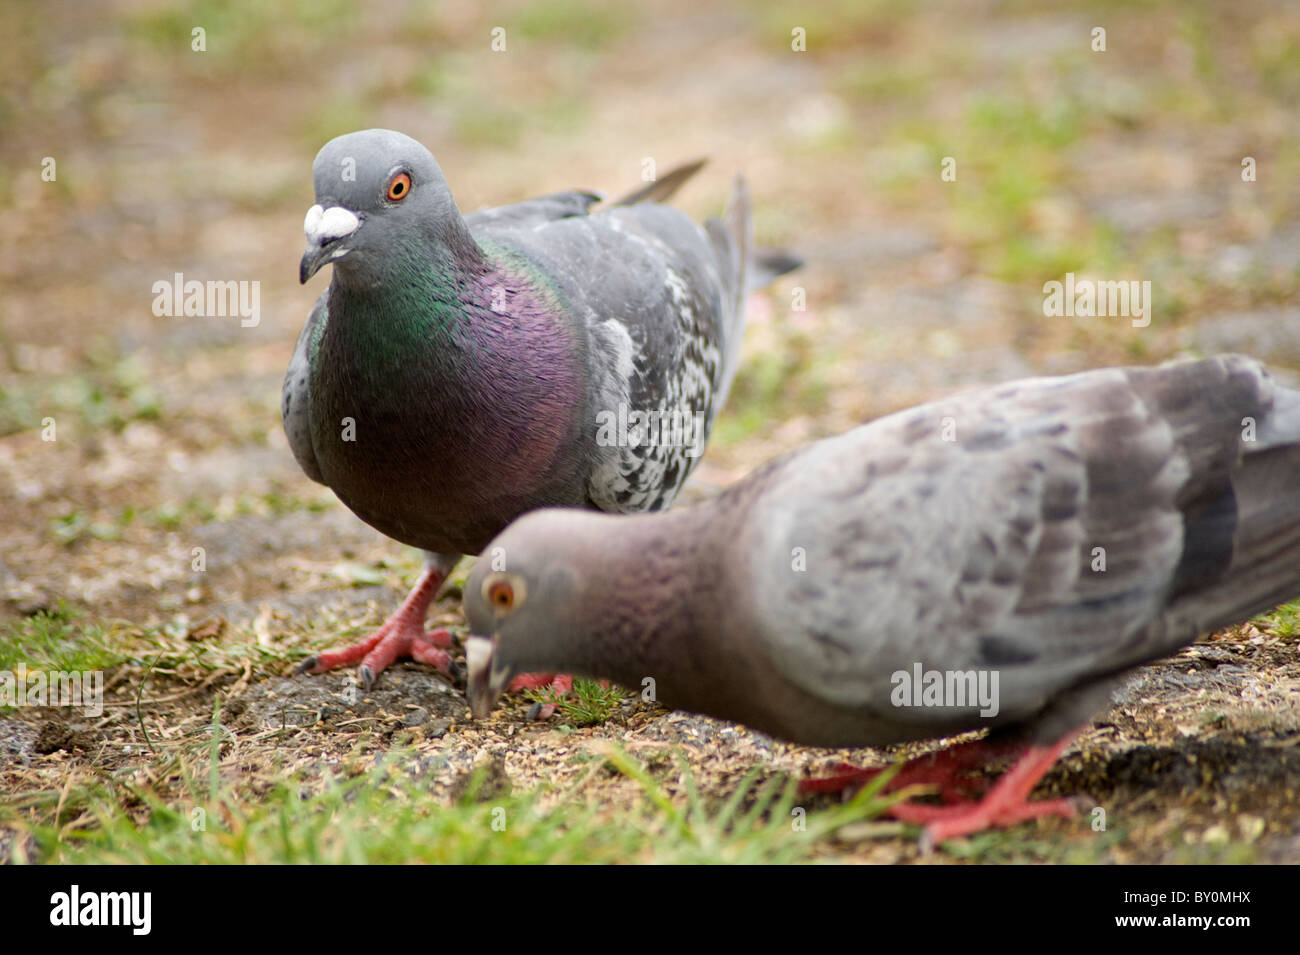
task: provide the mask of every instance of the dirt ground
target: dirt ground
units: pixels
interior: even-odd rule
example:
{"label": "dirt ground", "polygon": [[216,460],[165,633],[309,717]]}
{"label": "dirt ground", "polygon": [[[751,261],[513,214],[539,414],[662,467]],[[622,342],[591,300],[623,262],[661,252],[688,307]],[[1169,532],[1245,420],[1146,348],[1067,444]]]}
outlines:
{"label": "dirt ground", "polygon": [[[1283,381],[1300,382],[1300,122],[1300,11],[1286,4],[1054,4],[1044,13],[1025,3],[655,3],[592,16],[570,2],[439,6],[373,3],[362,18],[341,3],[291,3],[280,9],[135,0],[98,5],[0,1],[10,43],[0,78],[0,574],[0,641],[14,642],[31,615],[65,604],[130,652],[110,673],[105,714],[94,721],[53,709],[0,710],[0,799],[131,766],[153,741],[179,738],[211,718],[214,695],[240,738],[242,767],[255,776],[288,750],[303,773],[401,742],[445,763],[446,792],[486,758],[520,789],[577,778],[583,754],[619,741],[632,755],[681,746],[703,791],[723,795],[754,766],[803,776],[841,759],[882,766],[896,753],[801,749],[718,721],[629,702],[600,727],[572,730],[527,720],[520,699],[476,724],[457,689],[427,668],[404,662],[360,694],[350,673],[291,678],[294,660],[379,624],[414,578],[418,556],[365,526],[296,468],[279,425],[280,383],[298,332],[327,275],[301,288],[295,278],[313,154],[331,136],[368,125],[402,129],[431,146],[464,210],[582,185],[613,194],[638,183],[647,156],[663,167],[705,154],[712,162],[678,202],[697,217],[718,212],[736,170],[749,177],[761,241],[793,247],[809,264],[753,300],[743,376],[687,496],[709,495],[779,451],[972,383],[1239,350],[1269,361]],[[1084,814],[1024,826],[1025,838],[1086,849],[1094,861],[1300,861],[1300,644],[1285,622],[1258,621],[1216,636],[1135,674],[1039,787],[1038,795],[1079,794],[1107,814],[1103,839]],[[1153,282],[1152,323],[1043,317],[1042,284],[1069,272]],[[155,316],[153,284],[175,275],[261,283],[259,318]],[[827,840],[826,858],[869,862],[930,861],[903,832]],[[633,781],[613,775],[594,781],[612,806],[638,798]],[[430,623],[464,631],[454,591],[432,611]],[[1096,24],[1106,24],[1107,50],[1089,49]],[[490,50],[495,25],[507,29],[507,52]],[[956,157],[956,182],[939,178],[946,156]],[[792,29],[803,26],[808,50],[791,50]],[[192,50],[193,27],[205,28],[206,51]]]}

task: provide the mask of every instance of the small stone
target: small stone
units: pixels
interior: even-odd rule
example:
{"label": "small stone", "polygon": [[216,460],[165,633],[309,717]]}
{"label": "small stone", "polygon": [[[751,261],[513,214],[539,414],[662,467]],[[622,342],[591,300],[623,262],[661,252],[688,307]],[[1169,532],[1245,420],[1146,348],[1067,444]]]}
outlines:
{"label": "small stone", "polygon": [[1238,818],[1238,827],[1244,839],[1248,842],[1254,842],[1264,832],[1265,826],[1265,821],[1261,818],[1249,815],[1243,815]]}
{"label": "small stone", "polygon": [[1220,844],[1224,844],[1230,841],[1230,835],[1226,827],[1221,824],[1216,824],[1205,831],[1202,836],[1203,843]]}

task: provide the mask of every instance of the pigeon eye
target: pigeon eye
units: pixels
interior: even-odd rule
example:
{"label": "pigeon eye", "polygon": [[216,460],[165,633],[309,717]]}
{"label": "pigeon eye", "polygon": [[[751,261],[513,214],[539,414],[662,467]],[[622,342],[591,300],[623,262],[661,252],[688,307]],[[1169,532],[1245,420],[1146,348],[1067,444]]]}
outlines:
{"label": "pigeon eye", "polygon": [[488,591],[488,600],[497,611],[506,611],[512,609],[515,600],[513,588],[509,582],[502,580],[492,584]]}
{"label": "pigeon eye", "polygon": [[410,190],[411,184],[411,176],[404,172],[398,174],[393,177],[388,186],[387,193],[387,199],[394,201],[398,201],[404,198]]}

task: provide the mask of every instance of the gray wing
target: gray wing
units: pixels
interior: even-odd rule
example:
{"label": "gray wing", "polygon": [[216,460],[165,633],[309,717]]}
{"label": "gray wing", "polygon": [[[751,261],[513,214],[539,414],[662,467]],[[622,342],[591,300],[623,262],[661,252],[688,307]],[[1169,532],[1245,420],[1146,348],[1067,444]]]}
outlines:
{"label": "gray wing", "polygon": [[[482,209],[463,217],[471,230],[484,228],[490,231],[498,228],[507,231],[513,228],[540,226],[559,219],[589,215],[592,206],[605,200],[602,194],[588,190],[570,190],[528,200],[505,206]],[[676,167],[663,176],[615,200],[614,206],[629,206],[646,202],[666,202],[705,165],[706,161],[701,159]]]}
{"label": "gray wing", "polygon": [[[735,369],[743,320],[744,236],[748,227],[748,206],[742,196],[735,216],[739,232],[711,222],[706,230],[675,209],[651,202],[615,207],[600,216],[566,218],[524,228],[475,233],[485,249],[493,239],[525,257],[550,278],[587,341],[590,405],[584,412],[594,441],[588,496],[593,507],[616,512],[655,510],[671,502],[697,460]],[[628,441],[609,440],[620,431],[627,433]]]}
{"label": "gray wing", "polygon": [[603,197],[596,192],[574,190],[536,198],[505,206],[482,209],[464,216],[465,221],[472,231],[484,229],[491,231],[534,227],[560,219],[578,216],[588,216],[591,206],[601,201]]}
{"label": "gray wing", "polygon": [[299,337],[284,380],[282,391],[282,422],[291,449],[302,470],[314,481],[324,484],[323,476],[313,448],[309,416],[310,398],[310,354],[324,329],[328,315],[326,302],[328,289],[316,302]]}
{"label": "gray wing", "polygon": [[747,520],[751,578],[758,601],[752,625],[777,668],[801,688],[823,700],[880,713],[897,721],[952,723],[952,710],[891,707],[894,672],[996,670],[1000,677],[1000,723],[1027,720],[1051,707],[1054,699],[1180,647],[1202,632],[1267,608],[1300,588],[1300,498],[1294,487],[1300,437],[1300,395],[1273,387],[1262,367],[1246,359],[1229,357],[1154,369],[1112,369],[1056,379],[1037,379],[974,392],[901,413],[819,444],[774,470]]}

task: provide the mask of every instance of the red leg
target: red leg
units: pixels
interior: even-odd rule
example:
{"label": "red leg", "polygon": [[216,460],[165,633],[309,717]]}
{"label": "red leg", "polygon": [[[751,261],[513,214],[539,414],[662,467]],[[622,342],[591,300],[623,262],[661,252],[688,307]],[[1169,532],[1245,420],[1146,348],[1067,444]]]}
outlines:
{"label": "red leg", "polygon": [[[543,673],[527,673],[516,676],[508,686],[508,690],[515,691],[548,687],[557,695],[563,696],[572,690],[573,676],[565,674]],[[545,704],[535,703],[529,714],[530,718],[538,720],[547,720],[555,711],[555,704]]]}
{"label": "red leg", "polygon": [[1030,802],[1028,798],[1034,787],[1056,760],[1074,736],[1072,732],[1051,745],[1030,745],[1013,767],[1005,773],[982,800],[946,806],[929,806],[910,804],[895,804],[889,811],[896,819],[926,824],[925,840],[932,845],[950,839],[992,828],[1009,826],[1028,819],[1051,815],[1059,815],[1069,818],[1076,814],[1077,808],[1070,799],[1061,799]]}
{"label": "red leg", "polygon": [[[908,760],[885,788],[891,792],[918,785],[939,787],[941,797],[947,802],[960,801],[967,790],[983,791],[989,783],[981,777],[962,778],[963,774],[1007,755],[1021,752],[1026,747],[1023,742],[1012,740],[990,742],[986,739],[977,739]],[[824,793],[858,789],[877,776],[883,769],[860,769],[844,763],[835,765],[835,775],[802,780],[799,786],[800,794]]]}
{"label": "red leg", "polygon": [[526,673],[515,676],[507,686],[508,691],[518,691],[542,688],[552,684],[556,677],[555,673]]}
{"label": "red leg", "polygon": [[301,662],[294,672],[316,674],[360,661],[359,675],[364,688],[368,689],[380,673],[399,658],[409,657],[434,666],[445,674],[452,676],[451,656],[443,648],[451,646],[451,635],[445,630],[429,632],[424,631],[424,621],[430,602],[445,578],[444,571],[427,565],[415,586],[398,610],[375,631],[359,643],[313,656]]}
{"label": "red leg", "polygon": [[[1071,800],[1061,799],[1029,802],[1029,794],[1076,734],[1072,732],[1050,745],[1028,745],[1021,741],[1005,740],[990,743],[983,738],[909,760],[890,781],[885,791],[895,791],[913,785],[937,786],[947,805],[939,806],[906,802],[894,804],[886,811],[896,819],[926,825],[924,840],[931,845],[948,839],[1048,815],[1074,816],[1078,810]],[[877,769],[863,770],[839,763],[836,776],[802,781],[799,793],[834,792],[863,785],[883,770]],[[961,778],[961,774],[1006,754],[1019,753],[1017,761],[978,802],[963,798],[963,789],[987,788],[986,781]]]}

